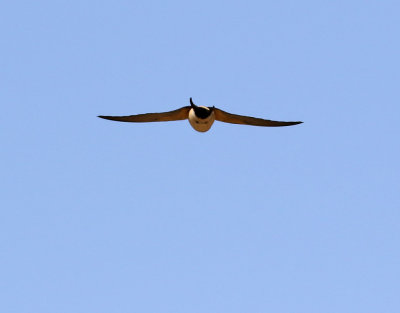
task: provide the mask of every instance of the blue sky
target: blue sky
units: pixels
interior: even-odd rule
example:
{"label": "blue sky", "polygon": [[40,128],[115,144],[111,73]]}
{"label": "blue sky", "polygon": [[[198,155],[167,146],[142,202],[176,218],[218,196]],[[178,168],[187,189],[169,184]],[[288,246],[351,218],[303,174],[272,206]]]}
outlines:
{"label": "blue sky", "polygon": [[[43,312],[231,312],[400,312],[400,215],[399,76],[400,66],[399,17],[400,4],[396,1],[269,1],[36,1],[4,1],[0,3],[0,104],[1,173],[0,188],[0,312]],[[213,105],[230,112],[280,120],[303,120],[304,125],[282,128],[263,128],[216,123],[208,133],[196,133],[187,122],[132,124],[98,120],[97,115],[119,115],[166,111],[188,105],[191,96],[198,105]]]}

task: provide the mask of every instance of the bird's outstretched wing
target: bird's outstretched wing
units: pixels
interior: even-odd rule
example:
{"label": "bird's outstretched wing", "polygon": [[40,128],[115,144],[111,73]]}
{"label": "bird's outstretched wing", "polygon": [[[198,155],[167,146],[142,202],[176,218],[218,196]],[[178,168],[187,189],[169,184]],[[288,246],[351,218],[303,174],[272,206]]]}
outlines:
{"label": "bird's outstretched wing", "polygon": [[272,127],[288,126],[300,124],[303,122],[299,121],[293,122],[275,121],[258,118],[247,116],[232,114],[216,108],[214,108],[215,115],[215,119],[219,121],[228,123],[237,124],[241,124],[257,126]]}
{"label": "bird's outstretched wing", "polygon": [[116,121],[125,122],[157,122],[170,121],[183,120],[188,118],[188,114],[191,108],[190,106],[186,106],[179,109],[171,111],[159,113],[148,113],[135,115],[125,116],[104,116],[100,115],[99,117],[105,119]]}

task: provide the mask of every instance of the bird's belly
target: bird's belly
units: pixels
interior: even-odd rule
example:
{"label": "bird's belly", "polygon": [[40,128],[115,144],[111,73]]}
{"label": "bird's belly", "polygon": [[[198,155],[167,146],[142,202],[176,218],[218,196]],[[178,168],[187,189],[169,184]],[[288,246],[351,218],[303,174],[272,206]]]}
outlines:
{"label": "bird's belly", "polygon": [[210,116],[204,119],[199,118],[194,114],[193,109],[189,112],[189,116],[188,118],[189,122],[193,128],[197,131],[201,132],[205,132],[209,130],[213,124],[215,117],[213,111],[212,114]]}

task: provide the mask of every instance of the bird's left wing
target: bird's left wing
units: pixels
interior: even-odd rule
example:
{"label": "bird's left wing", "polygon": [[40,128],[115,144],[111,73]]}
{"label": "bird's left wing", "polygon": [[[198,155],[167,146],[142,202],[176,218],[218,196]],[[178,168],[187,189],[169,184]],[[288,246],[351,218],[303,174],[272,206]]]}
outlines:
{"label": "bird's left wing", "polygon": [[299,121],[293,122],[275,121],[258,118],[247,116],[232,114],[216,108],[214,108],[215,115],[215,119],[219,121],[228,123],[237,124],[241,124],[257,126],[272,127],[288,126],[300,124],[303,122]]}
{"label": "bird's left wing", "polygon": [[188,113],[191,108],[190,106],[186,106],[179,109],[171,111],[158,113],[148,113],[135,115],[125,116],[104,116],[100,115],[99,117],[105,119],[116,121],[125,122],[157,122],[170,121],[183,120],[188,118]]}

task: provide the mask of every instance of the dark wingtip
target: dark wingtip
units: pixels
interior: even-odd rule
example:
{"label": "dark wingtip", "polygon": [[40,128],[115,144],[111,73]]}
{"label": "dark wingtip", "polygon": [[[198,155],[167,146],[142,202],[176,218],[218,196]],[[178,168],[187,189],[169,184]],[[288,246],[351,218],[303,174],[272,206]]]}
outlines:
{"label": "dark wingtip", "polygon": [[283,122],[284,124],[280,126],[293,126],[298,125],[304,123],[301,121],[296,121],[294,122]]}
{"label": "dark wingtip", "polygon": [[97,116],[97,117],[108,120],[113,120],[112,117],[108,116],[104,116],[101,115]]}

